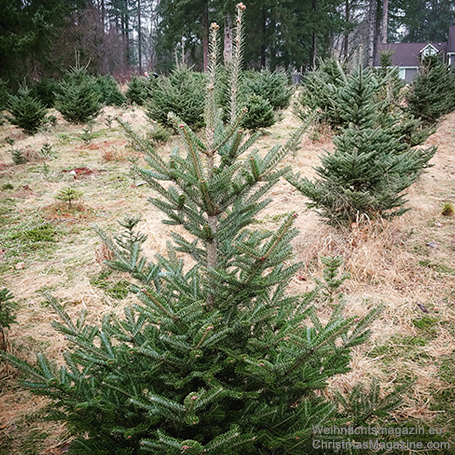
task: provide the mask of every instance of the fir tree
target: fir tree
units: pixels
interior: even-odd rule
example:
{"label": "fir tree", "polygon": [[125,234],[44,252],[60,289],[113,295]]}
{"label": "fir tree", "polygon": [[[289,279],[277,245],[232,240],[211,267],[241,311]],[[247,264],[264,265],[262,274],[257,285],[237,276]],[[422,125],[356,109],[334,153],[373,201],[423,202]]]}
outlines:
{"label": "fir tree", "polygon": [[26,133],[32,135],[36,133],[40,127],[45,124],[47,110],[42,103],[32,96],[31,90],[26,85],[20,87],[17,93],[9,97],[8,110],[11,115],[12,116],[7,118],[14,124],[18,126]]}
{"label": "fir tree", "polygon": [[55,99],[55,94],[58,89],[58,83],[56,80],[49,78],[43,78],[38,81],[34,83],[31,89],[34,97],[36,97],[45,107],[49,109],[54,107]]}
{"label": "fir tree", "polygon": [[[254,151],[244,156],[258,135],[246,136],[239,128],[244,112],[233,116],[225,127],[220,120],[221,111],[215,103],[217,24],[212,24],[211,51],[205,110],[205,131],[201,138],[172,113],[170,120],[183,139],[185,154],[176,148],[166,161],[150,145],[125,126],[137,148],[145,153],[149,169],[136,169],[158,194],[151,202],[168,216],[166,223],[183,227],[187,236],[173,234],[174,246],[170,246],[168,257],[159,256],[151,262],[141,252],[145,236],[137,232],[139,217],[127,217],[120,223],[124,231],[112,239],[98,230],[114,257],[109,266],[132,275],[131,291],[139,298],[134,305],[126,308],[124,318],[105,317],[100,326],[86,324],[84,315],[74,323],[58,302],[50,297],[50,302],[63,321],[53,324],[72,344],[65,356],[65,365],[59,369],[40,354],[34,367],[10,355],[4,355],[30,376],[26,384],[37,392],[53,397],[58,417],[68,422],[76,437],[71,446],[71,453],[105,455],[148,453],[163,454],[312,454],[312,425],[342,424],[355,417],[341,415],[336,404],[316,392],[326,387],[328,377],[348,371],[350,349],[364,341],[368,335],[367,325],[378,312],[378,307],[363,318],[343,318],[343,302],[333,300],[330,305],[331,316],[322,321],[311,303],[317,294],[317,289],[303,296],[289,297],[284,291],[300,265],[289,263],[292,255],[290,241],[296,234],[293,224],[296,214],[289,214],[275,233],[252,229],[254,218],[271,200],[262,198],[288,169],[279,167],[280,162],[299,140],[305,125],[296,132],[285,146],[275,147],[263,156]],[[237,6],[237,47],[240,51],[243,4]],[[335,296],[336,264],[331,263],[330,280],[326,287]],[[186,268],[177,251],[192,256],[194,265]],[[383,405],[375,403],[375,413],[386,409]]]}
{"label": "fir tree", "polygon": [[286,109],[289,105],[293,90],[289,85],[287,75],[283,72],[272,72],[267,69],[259,71],[249,71],[245,72],[243,80],[244,82],[244,90],[248,93],[252,93],[261,96],[268,101],[274,110]]}
{"label": "fir tree", "polygon": [[322,60],[318,68],[310,72],[306,73],[302,81],[302,90],[299,101],[300,105],[297,109],[297,113],[303,120],[308,116],[308,108],[310,111],[319,110],[319,121],[332,127],[337,127],[343,125],[338,110],[337,95],[339,88],[345,84],[346,80],[346,70],[340,62],[332,57],[330,59]]}
{"label": "fir tree", "polygon": [[243,104],[247,110],[242,120],[242,126],[247,129],[254,131],[271,126],[275,123],[275,115],[272,107],[268,100],[259,95],[251,94],[253,95],[248,96],[246,100]]}
{"label": "fir tree", "polygon": [[180,66],[172,72],[169,77],[161,77],[150,83],[147,92],[147,108],[146,113],[148,117],[164,126],[172,127],[172,122],[168,117],[168,113],[171,112],[175,114],[193,129],[200,129],[204,124],[204,103],[206,79],[205,74],[195,72],[183,66]]}
{"label": "fir tree", "polygon": [[96,88],[98,92],[99,97],[103,104],[109,106],[115,106],[119,107],[125,104],[126,100],[125,96],[120,92],[119,88],[115,79],[110,75],[106,75],[104,76],[98,76],[96,79]]}
{"label": "fir tree", "polygon": [[134,76],[128,83],[128,88],[126,94],[127,99],[132,103],[142,106],[147,96],[147,85],[148,87],[147,81],[144,77],[140,77]]}
{"label": "fir tree", "polygon": [[336,149],[334,153],[326,153],[321,159],[321,165],[315,169],[320,179],[313,182],[299,176],[288,176],[288,180],[312,201],[308,205],[317,209],[321,215],[331,223],[336,225],[357,222],[363,218],[390,217],[400,215],[407,210],[402,207],[406,201],[403,193],[418,177],[436,151],[436,147],[418,148],[412,146],[412,141],[406,141],[405,132],[410,123],[384,108],[390,102],[377,96],[382,89],[373,72],[359,68],[347,77],[346,84],[339,92],[337,97],[339,104],[338,109],[339,115],[346,127],[341,130],[341,134],[333,139]]}
{"label": "fir tree", "polygon": [[97,89],[96,79],[88,74],[85,68],[73,68],[67,75],[65,79],[60,82],[58,90],[56,94],[55,105],[56,109],[62,114],[65,120],[75,123],[86,123],[92,120],[101,112],[102,106],[99,93]]}
{"label": "fir tree", "polygon": [[416,117],[421,118],[424,123],[428,125],[434,124],[442,116],[452,111],[455,107],[455,73],[439,60],[438,56],[429,56],[424,59],[417,76],[413,82],[407,97],[407,102],[409,107],[409,111]]}

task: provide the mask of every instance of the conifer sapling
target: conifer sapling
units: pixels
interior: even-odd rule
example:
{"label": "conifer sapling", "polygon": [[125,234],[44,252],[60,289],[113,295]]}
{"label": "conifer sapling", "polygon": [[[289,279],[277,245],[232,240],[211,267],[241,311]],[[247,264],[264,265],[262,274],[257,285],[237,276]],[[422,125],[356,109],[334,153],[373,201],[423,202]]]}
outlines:
{"label": "conifer sapling", "polygon": [[[367,326],[378,311],[378,307],[362,318],[342,317],[343,303],[331,304],[331,316],[322,321],[311,303],[318,289],[302,296],[286,295],[286,287],[301,265],[292,263],[291,239],[297,234],[293,224],[297,213],[288,214],[275,232],[253,229],[255,216],[271,201],[263,197],[289,169],[280,166],[281,161],[299,140],[307,125],[302,125],[284,146],[276,146],[262,156],[257,150],[248,152],[258,135],[248,136],[239,128],[244,112],[237,113],[233,84],[230,122],[223,126],[215,95],[217,74],[217,25],[212,23],[204,132],[198,136],[173,113],[168,117],[182,139],[184,151],[176,147],[168,158],[163,158],[150,144],[124,125],[135,146],[144,153],[149,167],[136,169],[158,195],[149,200],[168,216],[165,223],[182,227],[185,235],[174,233],[167,257],[158,255],[154,261],[147,259],[142,248],[146,236],[138,232],[139,217],[128,217],[121,221],[122,232],[113,238],[97,229],[113,256],[109,267],[132,275],[131,291],[137,296],[136,304],[126,307],[124,317],[106,316],[100,325],[88,325],[83,314],[75,323],[56,300],[50,297],[49,301],[63,321],[53,324],[69,340],[70,348],[65,354],[65,365],[58,369],[42,355],[38,356],[37,366],[31,366],[13,356],[7,356],[29,376],[27,385],[36,391],[52,397],[60,419],[67,421],[75,437],[71,445],[71,453],[105,455],[149,453],[162,454],[307,454],[313,451],[311,441],[312,426],[347,422],[336,404],[316,392],[326,387],[328,377],[348,371],[350,349],[364,341],[368,334]],[[241,34],[243,3],[237,9],[236,55],[241,56]],[[192,265],[184,265],[182,254],[192,258]]]}

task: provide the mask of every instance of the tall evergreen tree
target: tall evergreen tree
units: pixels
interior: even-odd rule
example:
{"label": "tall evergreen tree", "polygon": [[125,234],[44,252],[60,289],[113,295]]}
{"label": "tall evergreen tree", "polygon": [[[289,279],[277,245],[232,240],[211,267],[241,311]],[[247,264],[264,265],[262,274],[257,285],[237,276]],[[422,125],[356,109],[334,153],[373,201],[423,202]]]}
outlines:
{"label": "tall evergreen tree", "polygon": [[28,1],[8,0],[0,0],[0,58],[0,77],[13,78],[22,78],[32,72],[38,72],[49,63],[49,55],[52,45],[52,41],[58,31],[67,24],[67,20],[77,2],[68,2],[64,0],[32,0]]}
{"label": "tall evergreen tree", "polygon": [[[200,138],[175,115],[169,115],[184,144],[184,154],[177,147],[168,159],[164,159],[147,143],[125,126],[138,149],[145,153],[149,169],[137,169],[159,196],[150,201],[168,216],[166,223],[181,226],[187,235],[173,234],[175,245],[169,249],[169,257],[158,256],[156,262],[148,261],[140,249],[146,237],[137,232],[138,217],[122,220],[123,232],[112,240],[99,232],[114,255],[111,267],[131,274],[134,281],[130,288],[139,301],[126,309],[124,318],[106,317],[100,326],[90,326],[83,317],[74,323],[57,301],[50,302],[64,322],[54,324],[72,344],[59,371],[43,356],[38,356],[38,365],[33,367],[10,355],[4,355],[29,374],[28,387],[54,398],[56,406],[77,436],[71,446],[71,453],[105,455],[149,453],[162,454],[209,454],[224,455],[321,453],[311,447],[313,425],[342,424],[359,417],[344,413],[336,404],[317,392],[325,387],[328,378],[348,370],[350,349],[365,340],[368,334],[366,327],[377,312],[377,308],[361,319],[342,317],[343,304],[335,295],[338,260],[330,260],[325,289],[332,298],[325,308],[330,315],[322,321],[311,303],[318,291],[295,297],[285,295],[287,285],[300,265],[287,263],[292,254],[290,242],[297,232],[292,227],[296,214],[288,214],[275,233],[252,229],[254,218],[271,200],[262,198],[288,169],[279,167],[281,160],[297,143],[305,127],[301,127],[284,147],[276,146],[263,156],[254,151],[244,155],[258,136],[245,137],[239,126],[243,114],[232,115],[228,125],[223,126],[215,100],[217,25],[213,23],[205,115],[205,134]],[[395,396],[378,403],[379,393],[376,387],[370,397],[358,396],[362,403],[371,402],[361,421],[396,404]],[[241,21],[244,5],[238,4],[236,46],[240,45]],[[186,268],[175,251],[191,256],[194,265]]]}

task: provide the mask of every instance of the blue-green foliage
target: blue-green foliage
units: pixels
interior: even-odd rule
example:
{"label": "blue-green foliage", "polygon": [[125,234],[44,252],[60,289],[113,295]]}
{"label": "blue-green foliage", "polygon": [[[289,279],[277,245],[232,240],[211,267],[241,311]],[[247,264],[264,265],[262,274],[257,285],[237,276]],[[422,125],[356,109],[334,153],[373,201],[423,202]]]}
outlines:
{"label": "blue-green foliage", "polygon": [[57,110],[61,113],[65,120],[75,123],[85,123],[91,121],[101,112],[102,107],[101,98],[97,86],[96,78],[88,74],[85,68],[75,68],[68,72],[66,76],[60,83],[56,93],[55,106]]}
{"label": "blue-green foliage", "polygon": [[416,181],[436,151],[436,147],[422,148],[414,147],[415,143],[428,136],[430,130],[421,129],[420,122],[412,118],[403,117],[400,112],[392,109],[389,100],[383,96],[383,81],[374,72],[359,67],[349,75],[343,74],[344,83],[336,90],[337,108],[337,116],[342,126],[333,141],[336,148],[334,152],[324,154],[321,159],[321,165],[316,168],[318,178],[314,181],[290,175],[286,178],[310,200],[309,206],[315,208],[330,223],[335,225],[352,223],[366,218],[371,219],[378,217],[390,218],[404,213],[405,196],[404,191]]}
{"label": "blue-green foliage", "polygon": [[130,103],[134,103],[138,105],[143,105],[145,100],[147,96],[147,92],[148,82],[146,78],[142,77],[134,76],[128,83],[128,88],[126,94],[126,96]]}
{"label": "blue-green foliage", "polygon": [[183,67],[172,71],[169,77],[160,77],[155,80],[150,81],[147,92],[146,112],[148,117],[153,120],[164,126],[171,126],[168,116],[170,111],[177,115],[192,128],[197,129],[201,128],[204,124],[203,118],[205,94],[206,76],[202,73],[195,72],[189,69]]}
{"label": "blue-green foliage", "polygon": [[126,103],[126,98],[120,91],[116,81],[111,75],[107,75],[103,76],[98,76],[96,79],[96,88],[98,92],[100,100],[104,105],[113,106],[119,107]]}
{"label": "blue-green foliage", "polygon": [[7,108],[11,115],[8,118],[11,122],[21,128],[26,133],[32,135],[36,133],[40,127],[44,125],[46,121],[47,110],[42,103],[33,96],[31,90],[26,86],[21,86],[16,94],[9,96]]}
{"label": "blue-green foliage", "polygon": [[[287,214],[275,231],[257,229],[254,221],[258,213],[270,203],[266,193],[290,170],[280,164],[299,142],[308,124],[302,125],[283,146],[276,146],[263,155],[251,149],[259,134],[249,135],[240,129],[243,111],[224,126],[215,100],[216,64],[216,25],[212,29],[210,62],[204,115],[205,135],[198,135],[178,116],[170,113],[169,120],[183,142],[164,158],[147,142],[123,124],[135,148],[145,154],[147,167],[135,169],[154,191],[150,202],[167,216],[165,223],[180,228],[172,233],[173,242],[166,257],[159,255],[152,261],[141,250],[147,236],[139,232],[139,217],[127,217],[120,222],[123,230],[113,238],[96,228],[114,258],[107,263],[111,268],[130,275],[135,302],[125,308],[123,316],[105,315],[101,324],[88,324],[84,313],[74,322],[59,302],[49,296],[49,302],[61,319],[52,325],[70,342],[63,366],[57,367],[40,354],[34,367],[13,356],[5,356],[25,373],[27,384],[33,391],[52,397],[57,419],[66,421],[74,437],[69,451],[83,455],[133,455],[141,453],[161,454],[269,455],[321,453],[312,447],[313,425],[343,425],[352,420],[364,422],[397,403],[393,400],[363,406],[361,418],[344,409],[350,405],[349,397],[343,397],[348,406],[343,406],[319,393],[326,387],[329,377],[349,371],[350,350],[365,341],[369,334],[368,325],[381,309],[376,307],[361,318],[343,316],[344,301],[338,288],[346,277],[338,275],[339,259],[328,260],[327,282],[302,295],[288,295],[287,287],[301,265],[292,261],[292,241],[297,233],[293,226],[297,213]],[[242,7],[240,3],[237,24],[241,23]],[[318,308],[324,309],[324,318],[318,316]],[[183,256],[192,260],[184,264]],[[367,403],[370,395],[361,398]]]}

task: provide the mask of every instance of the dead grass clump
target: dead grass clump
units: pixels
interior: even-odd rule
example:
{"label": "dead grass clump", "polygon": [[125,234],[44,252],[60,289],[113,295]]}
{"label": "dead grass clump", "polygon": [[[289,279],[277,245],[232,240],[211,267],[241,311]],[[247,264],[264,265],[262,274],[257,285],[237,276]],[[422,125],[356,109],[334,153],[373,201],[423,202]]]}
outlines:
{"label": "dead grass clump", "polygon": [[117,147],[109,147],[111,148],[102,149],[101,153],[101,157],[104,161],[109,162],[118,162],[127,160],[127,157],[124,151],[119,150]]}
{"label": "dead grass clump", "polygon": [[325,143],[330,142],[333,136],[333,132],[329,124],[324,121],[320,121],[313,127],[309,134],[310,140],[315,143]]}
{"label": "dead grass clump", "polygon": [[112,251],[103,243],[100,247],[95,249],[95,259],[97,263],[101,266],[105,266],[104,265],[106,261],[111,261],[114,259],[114,255]]}

